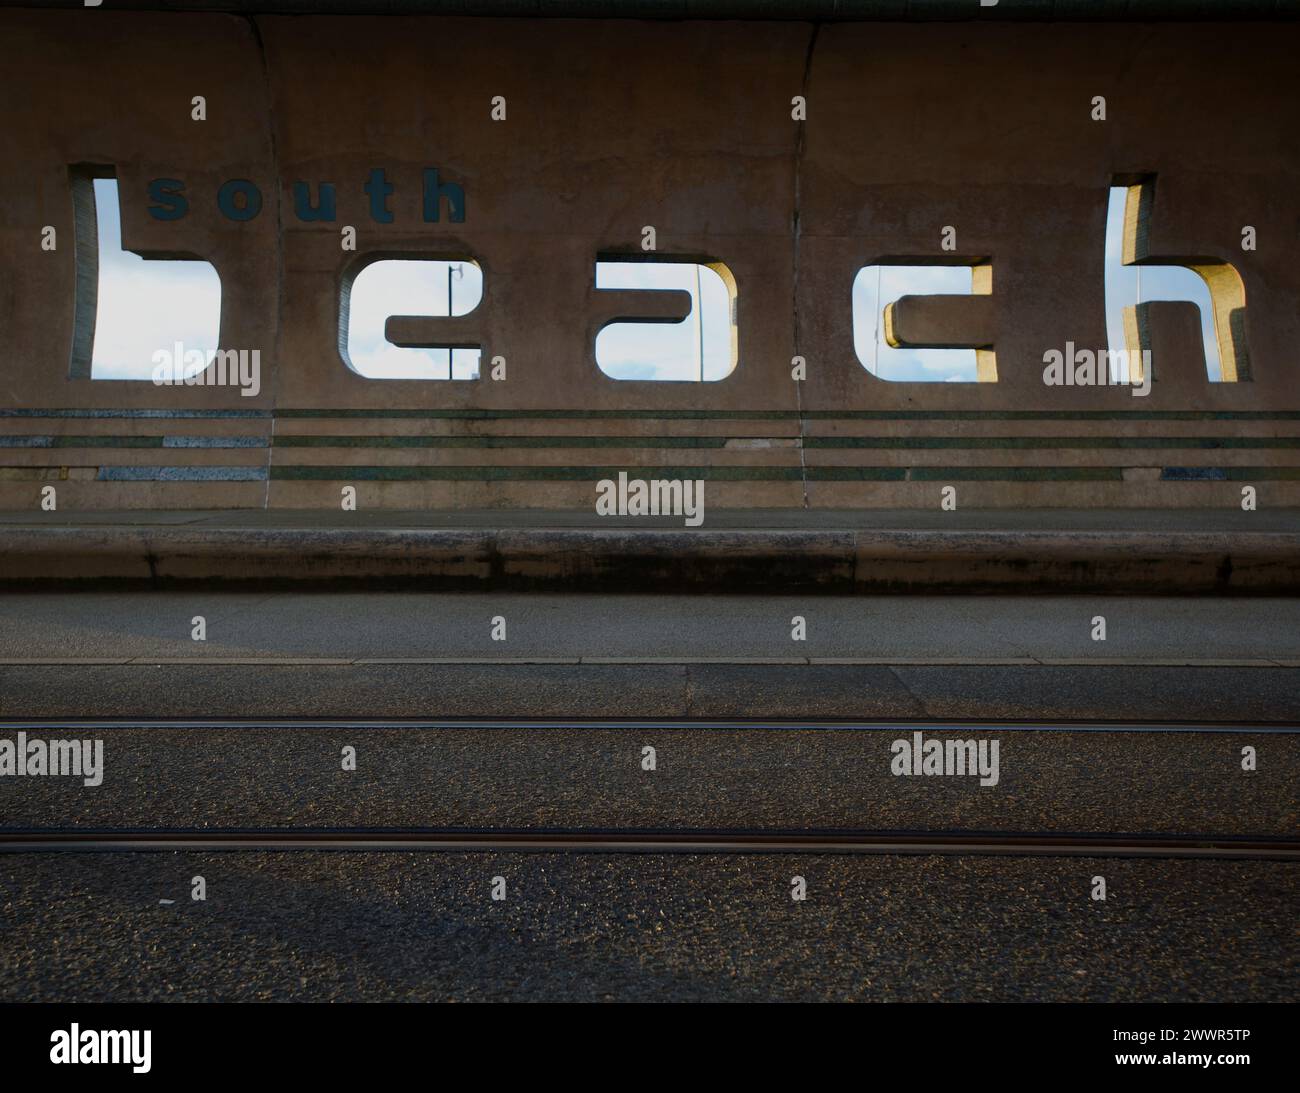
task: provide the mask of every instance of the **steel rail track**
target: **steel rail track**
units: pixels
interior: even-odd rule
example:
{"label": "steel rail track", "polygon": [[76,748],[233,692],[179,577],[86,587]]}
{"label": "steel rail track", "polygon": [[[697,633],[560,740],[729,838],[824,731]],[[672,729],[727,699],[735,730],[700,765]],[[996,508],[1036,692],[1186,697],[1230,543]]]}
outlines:
{"label": "steel rail track", "polygon": [[[372,851],[500,851],[650,853],[935,854],[1197,858],[1244,858],[1300,861],[1300,838],[1248,839],[1202,835],[899,832],[708,830],[523,830],[251,829],[74,830],[70,829],[0,830],[0,852],[309,850]],[[771,730],[910,731],[964,726],[988,731],[1013,731],[1297,734],[1300,726],[1241,723],[1186,723],[935,720],[858,721],[834,719],[777,720],[587,719],[203,718],[114,718],[96,719],[43,718],[0,719],[0,730],[225,729],[276,728],[305,729],[528,729]]]}
{"label": "steel rail track", "polygon": [[1300,859],[1300,839],[1246,839],[1191,836],[1088,835],[1005,833],[952,834],[948,833],[636,830],[529,831],[395,830],[342,828],[330,830],[256,829],[225,830],[34,830],[0,831],[0,852],[305,850],[328,851],[498,851],[660,853],[933,854],[1114,857]]}
{"label": "steel rail track", "polygon": [[789,719],[718,719],[652,718],[639,719],[545,718],[396,718],[318,717],[177,718],[115,717],[106,718],[64,717],[0,718],[0,732],[63,729],[239,729],[264,728],[315,729],[533,729],[756,730],[794,731],[799,730],[943,730],[964,727],[993,731],[1236,733],[1253,734],[1300,734],[1300,724],[1240,722],[1166,722],[1035,719],[1018,720],[946,719],[906,719],[868,720],[825,718]]}

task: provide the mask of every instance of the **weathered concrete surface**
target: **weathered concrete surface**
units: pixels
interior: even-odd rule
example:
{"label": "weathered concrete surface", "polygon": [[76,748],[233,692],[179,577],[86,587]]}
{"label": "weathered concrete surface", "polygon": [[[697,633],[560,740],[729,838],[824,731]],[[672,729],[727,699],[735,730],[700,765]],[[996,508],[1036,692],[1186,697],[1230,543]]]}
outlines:
{"label": "weathered concrete surface", "polygon": [[[346,483],[379,507],[572,506],[588,502],[593,482],[612,468],[707,479],[717,506],[932,507],[940,484],[958,483],[964,505],[1232,506],[1250,484],[1279,504],[1300,504],[1300,389],[1293,381],[1300,271],[1287,251],[1300,166],[1300,110],[1294,92],[1295,25],[1130,24],[841,23],[317,17],[11,10],[2,15],[7,57],[0,96],[29,104],[0,135],[0,319],[10,359],[0,383],[4,433],[34,446],[0,448],[0,506],[34,510],[43,484],[56,484],[65,507],[335,507]],[[122,188],[125,245],[145,251],[188,251],[215,263],[224,280],[223,343],[264,351],[263,394],[69,379],[73,250],[39,251],[43,224],[72,239],[70,164],[115,165]],[[1244,283],[1251,380],[1210,384],[1172,309],[1152,310],[1155,386],[1146,400],[1121,389],[1050,388],[1041,383],[1042,353],[1066,344],[1104,347],[1102,248],[1108,184],[1152,172],[1159,178],[1146,245],[1154,258],[1231,261]],[[738,282],[739,368],[718,383],[627,383],[605,378],[592,359],[601,305],[592,275],[597,254],[638,253],[642,225],[657,227],[660,253],[724,260]],[[338,352],[339,286],[355,259],[375,253],[475,256],[488,276],[475,320],[484,353],[510,362],[507,382],[368,381],[346,369]],[[996,384],[890,383],[872,377],[854,357],[848,292],[857,269],[876,262],[990,261]],[[418,180],[427,165],[466,187],[465,223],[421,223]],[[339,185],[337,223],[299,223],[288,192],[295,180]],[[262,214],[246,224],[222,219],[212,197],[225,178],[252,179],[266,198]],[[147,215],[144,185],[157,176],[185,179],[190,215],[166,224]],[[395,186],[392,224],[373,223],[360,185],[380,165]],[[125,440],[236,432],[252,445],[233,449],[127,444]],[[358,255],[339,249],[341,223],[359,226]],[[487,102],[499,93],[511,104],[508,122],[491,122]],[[189,99],[206,93],[210,120],[190,122]],[[792,95],[808,96],[808,122],[790,121]],[[1108,121],[1090,120],[1092,96],[1108,97]],[[957,251],[940,251],[942,226],[957,227]],[[794,354],[810,365],[802,385],[789,379]],[[1257,228],[1259,250],[1241,251],[1244,224]],[[174,60],[201,55],[216,80]]]}
{"label": "weathered concrete surface", "polygon": [[163,586],[183,582],[260,583],[361,582],[431,588],[507,588],[597,591],[634,590],[885,592],[1080,592],[1146,595],[1210,593],[1294,594],[1300,590],[1300,535],[1289,512],[1256,522],[1240,511],[1194,520],[1129,521],[1129,526],[1082,526],[1068,513],[1058,527],[978,521],[925,521],[925,527],[876,526],[852,514],[823,513],[803,521],[747,529],[740,514],[716,528],[576,526],[575,514],[560,522],[518,512],[509,517],[481,513],[459,526],[408,518],[395,522],[347,521],[341,512],[286,522],[269,515],[163,520],[126,516],[75,523],[38,516],[0,521],[1,582],[12,587],[35,583],[137,582]]}

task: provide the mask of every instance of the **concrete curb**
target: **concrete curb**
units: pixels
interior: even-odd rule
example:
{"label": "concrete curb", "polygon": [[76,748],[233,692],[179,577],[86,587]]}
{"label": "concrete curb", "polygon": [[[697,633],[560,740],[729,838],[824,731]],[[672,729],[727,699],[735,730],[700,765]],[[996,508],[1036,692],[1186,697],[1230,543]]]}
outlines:
{"label": "concrete curb", "polygon": [[237,585],[314,584],[453,589],[518,588],[562,591],[911,592],[1059,592],[1137,594],[1300,594],[1300,534],[1285,532],[1224,532],[825,529],[801,530],[283,528],[74,526],[0,528],[0,582],[9,588],[53,584],[126,583],[161,587],[194,582]]}

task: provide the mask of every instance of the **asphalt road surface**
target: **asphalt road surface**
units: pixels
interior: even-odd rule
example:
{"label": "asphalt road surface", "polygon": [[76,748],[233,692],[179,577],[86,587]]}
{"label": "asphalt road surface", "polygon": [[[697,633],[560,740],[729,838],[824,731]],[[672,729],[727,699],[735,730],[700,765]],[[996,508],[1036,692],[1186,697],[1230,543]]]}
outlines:
{"label": "asphalt road surface", "polygon": [[[902,725],[840,728],[610,727],[379,727],[369,724],[311,727],[28,727],[29,737],[103,739],[102,781],[90,788],[76,778],[0,778],[0,833],[29,829],[134,829],[382,828],[508,831],[580,830],[699,830],[1177,834],[1242,837],[1300,835],[1300,733],[1257,731],[1070,731],[983,725]],[[956,776],[895,775],[893,743],[918,731],[926,738],[998,741],[996,781],[973,773]],[[343,748],[355,748],[356,770],[342,770]],[[1254,748],[1255,770],[1242,770],[1242,749]],[[645,769],[645,747],[654,748],[654,770]],[[15,738],[15,729],[0,723],[0,738]]]}
{"label": "asphalt road surface", "polygon": [[[1281,1001],[1295,998],[1298,957],[1294,910],[1300,905],[1300,870],[1289,864],[1104,859],[693,855],[246,852],[0,855],[4,941],[0,949],[0,999],[431,1000],[1168,1000]],[[795,875],[806,878],[807,900],[790,898]],[[206,901],[190,899],[195,875],[206,880]],[[1107,881],[1106,901],[1091,899],[1098,875]],[[491,899],[495,877],[505,879],[504,900]]]}
{"label": "asphalt road surface", "polygon": [[[0,735],[102,736],[107,758],[103,785],[90,789],[66,779],[0,779],[0,839],[37,829],[73,839],[92,830],[332,829],[831,832],[1166,837],[1187,840],[1298,839],[1300,826],[1300,601],[1274,599],[689,597],[196,592],[10,594],[0,600]],[[1207,857],[963,853],[617,853],[479,850],[81,850],[0,852],[0,999],[713,999],[1294,1000],[1300,993],[1300,866],[1294,861]],[[1000,740],[999,780],[894,777],[889,746],[921,720],[938,734]],[[56,719],[109,717],[122,723],[63,730]],[[357,771],[340,770],[342,746],[357,746]],[[206,642],[191,640],[194,615],[205,616]],[[506,723],[449,726],[446,719],[495,718]],[[805,878],[807,900],[792,900],[792,877]],[[1106,642],[1092,640],[1096,615],[1106,616]],[[207,899],[190,899],[193,877],[204,877]],[[803,616],[807,640],[792,641],[793,616]],[[656,747],[657,769],[641,767],[644,746]],[[1257,751],[1256,769],[1241,769],[1245,746]],[[493,641],[494,618],[505,618],[506,641]]]}
{"label": "asphalt road surface", "polygon": [[[1091,663],[1300,665],[1300,600],[1235,598],[1025,597],[855,597],[591,596],[555,594],[319,593],[184,592],[34,593],[0,595],[0,661],[295,659],[324,660],[527,660],[672,662],[849,660],[870,663]],[[203,617],[205,640],[193,640],[195,616]],[[1105,618],[1105,640],[1094,639],[1097,616]],[[803,639],[795,640],[796,617],[804,619]]]}

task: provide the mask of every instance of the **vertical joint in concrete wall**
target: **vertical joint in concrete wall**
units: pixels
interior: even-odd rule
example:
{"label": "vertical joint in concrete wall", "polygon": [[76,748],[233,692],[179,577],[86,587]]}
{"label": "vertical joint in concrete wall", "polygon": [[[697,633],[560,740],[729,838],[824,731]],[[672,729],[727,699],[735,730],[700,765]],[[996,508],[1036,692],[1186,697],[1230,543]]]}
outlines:
{"label": "vertical joint in concrete wall", "polygon": [[[793,206],[791,219],[793,266],[793,292],[792,311],[794,318],[794,349],[797,354],[800,348],[800,336],[798,296],[800,265],[801,215],[801,172],[806,143],[806,132],[807,120],[799,123],[796,135],[793,170]],[[814,53],[820,30],[820,24],[816,23],[812,26],[806,53],[800,91],[803,101],[807,103]]]}
{"label": "vertical joint in concrete wall", "polygon": [[[792,195],[793,205],[791,222],[792,232],[792,317],[794,354],[801,355],[801,334],[799,305],[801,218],[801,171],[806,143],[806,127],[808,123],[806,119],[798,124],[794,154]],[[796,381],[795,388],[799,427],[799,452],[803,508],[808,508],[809,504],[805,441],[805,414],[802,402],[802,386]],[[800,90],[803,101],[807,103],[814,54],[820,31],[821,23],[814,23],[809,38]]]}
{"label": "vertical joint in concrete wall", "polygon": [[271,410],[270,435],[266,448],[266,470],[263,493],[263,508],[268,508],[275,437],[278,378],[285,305],[285,241],[282,186],[278,150],[275,99],[269,62],[263,37],[255,15],[244,16],[257,51],[263,75],[263,87],[266,104],[265,113],[273,182],[275,188],[277,317],[273,351],[270,355]]}

